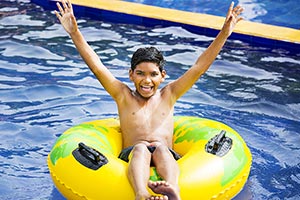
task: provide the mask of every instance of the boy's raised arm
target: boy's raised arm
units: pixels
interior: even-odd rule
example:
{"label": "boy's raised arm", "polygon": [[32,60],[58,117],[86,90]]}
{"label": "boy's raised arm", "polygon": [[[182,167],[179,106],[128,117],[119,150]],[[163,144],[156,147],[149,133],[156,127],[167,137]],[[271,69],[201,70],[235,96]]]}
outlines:
{"label": "boy's raised arm", "polygon": [[217,56],[225,43],[227,39],[231,34],[235,26],[243,18],[239,16],[244,9],[239,5],[234,8],[234,3],[232,2],[230,6],[223,26],[221,30],[215,39],[210,45],[198,58],[194,65],[178,79],[170,84],[171,90],[173,95],[175,99],[177,99],[184,94],[187,90],[191,88],[194,83],[199,79],[202,74],[206,72]]}
{"label": "boy's raised arm", "polygon": [[123,86],[123,84],[113,76],[111,72],[104,66],[99,57],[95,52],[88,44],[78,28],[76,20],[73,12],[72,3],[68,0],[61,0],[61,4],[57,1],[57,5],[59,12],[55,11],[55,13],[60,22],[66,31],[70,36],[78,51],[85,62],[89,67],[103,86],[112,97],[116,99],[121,92],[120,92]]}

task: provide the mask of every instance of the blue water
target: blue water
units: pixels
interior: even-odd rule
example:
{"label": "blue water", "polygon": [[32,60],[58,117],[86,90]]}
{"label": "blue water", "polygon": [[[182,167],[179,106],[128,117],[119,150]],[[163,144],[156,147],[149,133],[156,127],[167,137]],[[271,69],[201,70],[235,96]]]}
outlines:
{"label": "blue water", "polygon": [[[300,8],[299,1],[295,0],[234,0],[235,5],[240,4],[245,8],[243,15],[244,19],[255,22],[287,27],[291,28],[300,29]],[[202,13],[220,16],[225,16],[228,8],[232,0],[168,0],[125,0],[127,1],[162,7],[180,10],[192,12]]]}
{"label": "blue water", "polygon": [[[58,136],[67,129],[76,124],[97,119],[117,116],[117,109],[112,99],[104,90],[80,58],[71,41],[52,13],[43,9],[27,0],[18,1],[2,0],[0,11],[0,154],[0,199],[38,200],[42,199],[57,200],[64,199],[55,188],[50,177],[46,162],[46,158]],[[209,71],[196,83],[192,89],[179,100],[175,107],[175,115],[189,115],[210,118],[226,123],[238,131],[245,140],[253,155],[253,163],[248,181],[240,199],[270,199],[275,200],[280,199],[293,200],[300,199],[300,68],[300,55],[289,54],[288,50],[254,47],[239,40],[229,40]],[[195,60],[214,38],[193,34],[179,27],[153,28],[132,25],[114,24],[82,18],[79,22],[79,27],[96,52],[100,54],[103,61],[118,78],[133,87],[128,78],[130,56],[136,48],[146,45],[154,45],[163,51],[167,60],[166,68],[168,73],[167,83],[179,77]]]}

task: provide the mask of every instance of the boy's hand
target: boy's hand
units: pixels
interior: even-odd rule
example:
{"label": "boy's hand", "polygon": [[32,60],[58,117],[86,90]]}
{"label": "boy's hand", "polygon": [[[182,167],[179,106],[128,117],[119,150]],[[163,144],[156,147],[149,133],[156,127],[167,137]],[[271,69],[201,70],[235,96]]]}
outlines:
{"label": "boy's hand", "polygon": [[[74,33],[78,30],[77,23],[75,17],[73,13],[72,5],[70,1],[68,0],[61,0],[61,4],[58,1],[56,4],[60,12],[57,12],[55,9],[55,13],[60,22],[63,26],[66,31],[70,34]],[[62,6],[60,5],[62,4]]]}
{"label": "boy's hand", "polygon": [[237,23],[243,19],[240,15],[243,12],[244,8],[239,5],[235,7],[232,6],[234,6],[234,2],[232,2],[229,8],[222,30],[226,35],[228,37],[230,36],[233,31],[234,28]]}

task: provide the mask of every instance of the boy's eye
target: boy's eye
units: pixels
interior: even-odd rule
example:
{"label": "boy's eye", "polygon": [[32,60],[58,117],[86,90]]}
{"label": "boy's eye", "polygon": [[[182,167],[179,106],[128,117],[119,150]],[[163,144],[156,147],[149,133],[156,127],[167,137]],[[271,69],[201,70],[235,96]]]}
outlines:
{"label": "boy's eye", "polygon": [[158,76],[158,74],[159,73],[155,72],[150,75],[153,77]]}

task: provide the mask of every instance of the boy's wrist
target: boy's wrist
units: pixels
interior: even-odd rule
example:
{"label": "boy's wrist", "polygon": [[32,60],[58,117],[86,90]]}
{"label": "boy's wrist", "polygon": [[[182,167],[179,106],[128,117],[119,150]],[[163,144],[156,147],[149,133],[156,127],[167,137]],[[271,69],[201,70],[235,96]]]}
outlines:
{"label": "boy's wrist", "polygon": [[223,29],[222,28],[218,35],[219,38],[222,39],[227,40],[227,39],[230,35],[231,34],[227,34],[229,33]]}
{"label": "boy's wrist", "polygon": [[69,34],[72,38],[77,36],[81,33],[80,32],[78,28],[77,29],[69,33]]}

